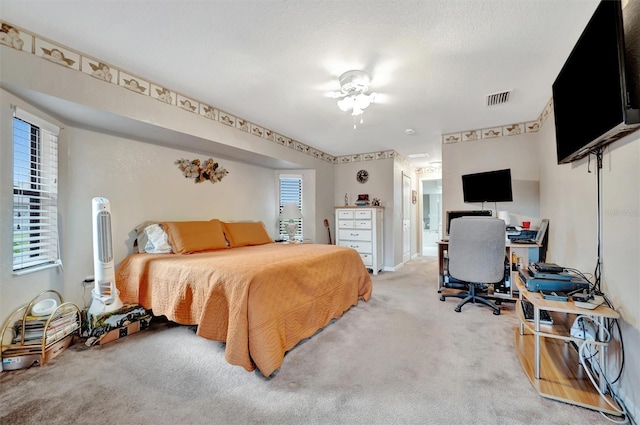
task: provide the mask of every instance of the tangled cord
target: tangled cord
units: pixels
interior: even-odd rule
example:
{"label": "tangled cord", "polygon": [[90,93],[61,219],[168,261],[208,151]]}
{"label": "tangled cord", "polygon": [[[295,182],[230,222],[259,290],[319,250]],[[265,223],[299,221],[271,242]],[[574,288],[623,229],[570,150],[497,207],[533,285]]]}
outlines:
{"label": "tangled cord", "polygon": [[[630,417],[624,403],[616,396],[612,390],[612,384],[607,379],[605,374],[596,358],[599,352],[598,350],[592,351],[591,346],[597,347],[597,342],[591,339],[585,339],[581,343],[578,350],[579,358],[581,364],[587,376],[594,387],[600,395],[612,409],[620,414],[624,418],[621,420],[615,420],[603,412],[599,412],[608,420],[618,424],[625,424],[630,422]],[[611,333],[606,327],[595,321],[589,316],[585,315],[581,315],[576,318],[576,321],[581,320],[589,320],[597,327],[598,331],[601,330],[606,334],[601,342],[608,343],[611,339]],[[622,409],[621,409],[610,401],[600,388],[594,377],[594,372],[598,374],[599,378],[603,379],[610,394],[612,400],[616,402]],[[619,374],[616,381],[620,376]]]}

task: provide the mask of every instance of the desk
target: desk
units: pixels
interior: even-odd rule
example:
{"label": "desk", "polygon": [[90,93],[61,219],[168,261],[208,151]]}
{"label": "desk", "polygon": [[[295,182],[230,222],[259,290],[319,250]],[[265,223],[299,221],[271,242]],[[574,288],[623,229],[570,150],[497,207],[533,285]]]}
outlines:
{"label": "desk", "polygon": [[[603,398],[591,383],[580,364],[577,351],[568,343],[572,341],[579,344],[582,340],[572,337],[570,330],[574,320],[579,315],[589,315],[602,326],[607,319],[615,319],[621,317],[618,313],[605,305],[589,310],[579,308],[572,302],[545,300],[539,292],[529,292],[517,275],[515,280],[520,296],[519,304],[524,298],[534,305],[534,322],[529,322],[525,319],[520,305],[516,305],[516,312],[520,321],[515,333],[515,346],[518,357],[526,374],[537,391],[544,397],[615,415],[621,414],[612,407],[618,404],[609,397]],[[598,361],[604,371],[606,369],[606,350],[609,342],[595,342],[598,346]],[[544,325],[539,322],[539,312],[540,308],[549,311],[554,321],[553,325]],[[604,332],[600,330],[600,341],[604,340]],[[604,380],[600,380],[602,387]]]}
{"label": "desk", "polygon": [[[499,298],[517,298],[518,290],[516,286],[511,284],[517,275],[517,260],[514,263],[513,259],[522,259],[522,265],[527,265],[533,262],[537,262],[539,257],[539,249],[543,245],[535,244],[520,244],[508,242],[505,247],[505,251],[506,257],[511,265],[511,272],[509,278],[505,283],[509,291],[505,293],[499,293],[495,292],[493,296]],[[440,293],[445,283],[445,254],[448,248],[449,242],[445,240],[437,241],[438,249],[439,272],[438,281],[438,293]]]}

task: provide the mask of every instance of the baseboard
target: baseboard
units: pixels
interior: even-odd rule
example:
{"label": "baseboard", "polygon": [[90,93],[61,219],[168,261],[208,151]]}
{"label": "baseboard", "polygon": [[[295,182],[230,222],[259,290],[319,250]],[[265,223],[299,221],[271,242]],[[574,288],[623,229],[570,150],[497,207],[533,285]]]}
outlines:
{"label": "baseboard", "polygon": [[402,263],[396,266],[390,267],[391,266],[386,266],[382,269],[385,271],[387,271],[394,272],[398,270],[403,266],[404,266],[404,263]]}
{"label": "baseboard", "polygon": [[[398,270],[406,263],[401,263],[397,265],[392,267],[388,266],[386,266],[382,269],[385,271],[389,271],[393,272]],[[420,255],[417,253],[416,253],[411,256],[409,261],[410,261],[419,257]]]}
{"label": "baseboard", "polygon": [[[402,267],[403,267],[405,263],[401,263],[397,265],[392,267],[388,266],[384,266],[383,270],[385,271],[389,271],[393,272],[398,270]],[[413,260],[421,256],[419,255],[421,254],[416,253],[411,256],[409,261]]]}

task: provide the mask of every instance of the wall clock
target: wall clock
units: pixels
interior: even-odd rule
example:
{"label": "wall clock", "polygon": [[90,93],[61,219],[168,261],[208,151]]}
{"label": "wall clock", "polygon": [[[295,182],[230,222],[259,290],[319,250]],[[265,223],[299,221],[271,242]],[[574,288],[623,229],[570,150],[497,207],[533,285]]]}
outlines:
{"label": "wall clock", "polygon": [[357,173],[356,178],[359,183],[366,183],[369,177],[369,173],[365,170],[359,170]]}

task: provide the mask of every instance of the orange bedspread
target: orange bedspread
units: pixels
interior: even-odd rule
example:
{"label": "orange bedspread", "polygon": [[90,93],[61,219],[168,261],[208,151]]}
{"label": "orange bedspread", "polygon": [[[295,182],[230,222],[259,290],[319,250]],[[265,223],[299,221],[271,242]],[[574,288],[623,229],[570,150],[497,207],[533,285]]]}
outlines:
{"label": "orange bedspread", "polygon": [[242,366],[249,371],[257,367],[263,375],[268,376],[282,364],[286,352],[343,313],[361,299],[366,301],[371,297],[372,285],[370,277],[358,253],[353,249],[334,245],[273,243],[265,245],[236,248],[187,255],[165,254],[133,254],[123,260],[116,271],[116,282],[122,301],[137,303],[159,315],[181,324],[198,325],[197,334],[208,339],[226,341],[225,358],[229,363]]}

